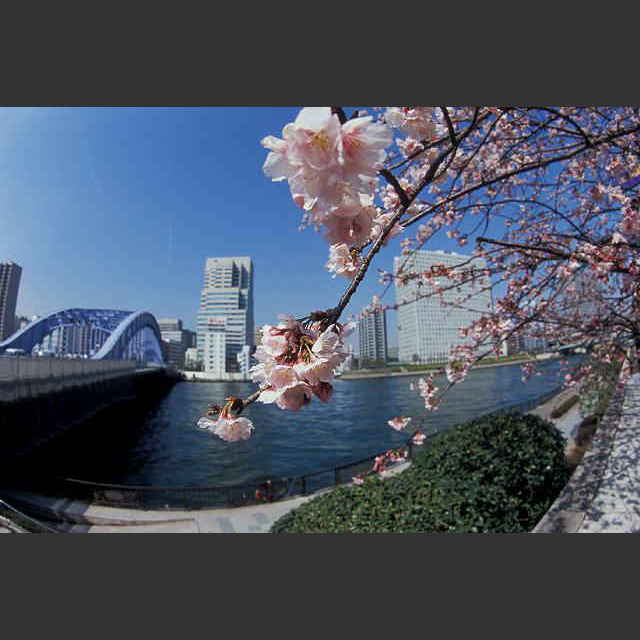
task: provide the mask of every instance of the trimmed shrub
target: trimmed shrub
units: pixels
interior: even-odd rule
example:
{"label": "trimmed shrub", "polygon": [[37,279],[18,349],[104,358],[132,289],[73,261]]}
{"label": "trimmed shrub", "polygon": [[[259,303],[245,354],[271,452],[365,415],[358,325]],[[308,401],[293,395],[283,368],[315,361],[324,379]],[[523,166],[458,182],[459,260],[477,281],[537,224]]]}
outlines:
{"label": "trimmed shrub", "polygon": [[512,412],[489,415],[439,434],[425,444],[425,450],[415,456],[411,467],[401,474],[382,481],[376,477],[367,479],[363,485],[342,487],[309,501],[279,519],[271,528],[272,533],[307,533],[468,532],[528,532],[534,527],[568,481],[569,471],[564,455],[565,440],[552,424],[536,416]]}

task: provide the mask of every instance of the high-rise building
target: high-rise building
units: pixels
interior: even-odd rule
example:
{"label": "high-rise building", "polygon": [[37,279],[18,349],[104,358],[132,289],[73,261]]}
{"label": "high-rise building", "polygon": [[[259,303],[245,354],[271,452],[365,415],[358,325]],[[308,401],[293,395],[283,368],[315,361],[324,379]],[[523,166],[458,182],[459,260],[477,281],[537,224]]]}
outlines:
{"label": "high-rise building", "polygon": [[181,319],[173,318],[158,318],[158,325],[161,332],[166,331],[183,331],[182,321]]}
{"label": "high-rise building", "polygon": [[[207,258],[205,265],[204,279],[197,322],[197,337],[198,359],[203,361],[206,372],[209,360],[217,358],[222,347],[224,352],[224,368],[216,364],[215,369],[221,372],[223,378],[238,379],[243,377],[238,356],[242,351],[244,346],[254,346],[253,273],[253,265],[250,257]],[[217,334],[208,338],[209,333]],[[223,337],[219,335],[222,331]]]}
{"label": "high-rise building", "polygon": [[359,338],[360,362],[363,363],[376,361],[383,362],[387,362],[387,345],[386,314],[385,309],[368,314],[358,322]]}
{"label": "high-rise building", "polygon": [[191,336],[192,332],[183,329],[183,324],[181,319],[175,318],[160,318],[158,321],[162,340],[166,343],[165,350],[165,362],[179,368],[183,368],[185,364],[185,353],[187,349],[192,346],[191,341]]}
{"label": "high-rise building", "polygon": [[185,369],[191,371],[195,370],[199,370],[200,366],[197,356],[197,347],[189,347],[185,352]]}
{"label": "high-rise building", "polygon": [[[396,301],[399,305],[397,318],[398,326],[399,360],[406,363],[422,363],[445,362],[448,358],[451,347],[467,343],[468,339],[461,336],[458,330],[468,326],[483,313],[491,312],[491,298],[489,290],[481,291],[479,287],[472,287],[470,283],[462,283],[440,294],[428,295],[431,289],[427,284],[418,285],[416,280],[410,280],[407,285],[400,287],[396,285]],[[405,271],[423,272],[435,269],[440,266],[451,268],[457,267],[461,270],[486,269],[486,264],[483,259],[442,251],[418,251],[409,257],[396,257],[394,261],[394,273],[398,273],[401,266],[406,262]],[[440,301],[448,303],[468,296],[472,296],[461,305],[463,308],[456,306],[441,306]],[[450,280],[441,277],[435,279],[434,284],[445,287],[451,284]]]}
{"label": "high-rise building", "polygon": [[187,329],[183,329],[183,339],[185,343],[187,349],[197,346],[196,336],[196,332]]}
{"label": "high-rise building", "polygon": [[14,333],[15,329],[15,314],[18,292],[22,268],[18,265],[10,261],[5,263],[0,263],[0,342]]}
{"label": "high-rise building", "polygon": [[204,338],[203,343],[203,370],[217,379],[225,379],[227,376],[227,322],[226,318],[218,317],[212,317],[207,319],[207,329],[203,334]]}

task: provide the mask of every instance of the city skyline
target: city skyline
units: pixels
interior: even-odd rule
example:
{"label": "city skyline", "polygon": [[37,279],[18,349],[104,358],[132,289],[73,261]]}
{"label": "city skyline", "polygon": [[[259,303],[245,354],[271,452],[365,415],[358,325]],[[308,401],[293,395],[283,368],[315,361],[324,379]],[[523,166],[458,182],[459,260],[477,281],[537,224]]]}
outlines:
{"label": "city skyline", "polygon": [[[323,236],[309,228],[300,232],[301,210],[292,203],[287,185],[272,182],[261,170],[267,155],[259,140],[269,135],[280,135],[283,125],[296,118],[300,107],[248,108],[0,108],[0,133],[5,141],[0,152],[4,189],[0,191],[0,205],[3,211],[0,233],[0,261],[12,260],[23,267],[17,314],[30,317],[74,307],[145,310],[157,317],[181,318],[188,329],[195,330],[203,261],[208,256],[250,255],[261,280],[255,290],[255,325],[275,324],[279,313],[304,317],[311,310],[333,307],[350,282],[344,277],[332,278],[325,267],[329,249]],[[342,318],[355,315],[385,288],[375,277],[377,268],[392,272],[393,256],[400,254],[399,238],[393,238],[372,262],[370,274],[355,293]],[[457,243],[442,232],[437,233],[432,248],[455,250]],[[393,312],[389,320],[389,345],[397,344]]]}

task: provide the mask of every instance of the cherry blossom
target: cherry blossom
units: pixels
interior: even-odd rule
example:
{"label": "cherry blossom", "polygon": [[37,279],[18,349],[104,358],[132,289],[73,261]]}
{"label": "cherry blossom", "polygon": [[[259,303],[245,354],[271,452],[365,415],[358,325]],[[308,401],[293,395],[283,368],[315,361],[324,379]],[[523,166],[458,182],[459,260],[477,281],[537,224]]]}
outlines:
{"label": "cherry blossom", "polygon": [[344,242],[340,244],[335,244],[330,246],[330,256],[325,268],[334,273],[333,277],[340,275],[345,277],[351,279],[355,276],[361,264],[361,261],[357,253],[352,252]]}
{"label": "cherry blossom", "polygon": [[254,428],[252,423],[249,419],[241,417],[237,417],[237,412],[240,411],[243,405],[242,401],[238,398],[230,397],[224,406],[220,411],[216,420],[206,417],[201,417],[197,423],[198,428],[205,429],[210,431],[225,441],[230,442],[249,439]]}
{"label": "cherry blossom", "polygon": [[262,330],[264,338],[269,341],[267,347],[256,349],[255,358],[260,362],[250,369],[252,379],[260,384],[259,402],[274,403],[281,409],[297,411],[310,402],[313,395],[326,404],[330,399],[333,389],[330,383],[334,376],[334,371],[348,355],[343,339],[353,330],[353,324],[341,325],[332,324],[323,331],[317,322],[305,327],[290,316],[283,316],[282,321],[275,327],[266,324]]}
{"label": "cherry blossom", "polygon": [[[636,368],[640,344],[640,146],[640,113],[634,107],[410,107],[375,108],[379,119],[333,107],[302,108],[294,122],[285,125],[281,139],[269,136],[262,141],[269,152],[263,171],[275,181],[288,181],[294,203],[303,209],[303,225],[312,224],[330,243],[328,272],[347,278],[346,290],[326,324],[335,326],[379,250],[412,226],[418,231],[403,240],[399,251],[405,257],[422,248],[438,248],[439,231],[448,234],[473,257],[484,260],[484,268],[471,268],[469,262],[421,274],[407,265],[395,273],[381,272],[381,282],[400,288],[415,284],[422,296],[436,296],[442,305],[475,311],[479,317],[459,331],[463,344],[452,347],[445,371],[449,388],[462,382],[472,367],[488,356],[497,357],[511,337],[583,346],[591,356],[568,373],[567,383],[583,384],[599,375],[589,362],[618,363],[625,373]],[[293,398],[280,404],[302,406],[313,396],[329,401],[331,375],[343,354],[339,347],[335,356],[314,349],[326,327],[292,322],[289,327],[265,327],[268,335],[256,352],[258,364],[252,372],[265,400],[275,402],[289,393]],[[436,387],[431,377],[417,384],[428,410],[436,409]],[[473,291],[492,291],[492,309],[474,309]],[[397,307],[376,296],[360,315]],[[535,373],[534,365],[523,365],[524,380]],[[285,375],[277,367],[291,369]]]}
{"label": "cherry blossom", "polygon": [[411,420],[411,417],[399,416],[393,418],[388,421],[389,426],[398,431],[402,430],[408,425]]}

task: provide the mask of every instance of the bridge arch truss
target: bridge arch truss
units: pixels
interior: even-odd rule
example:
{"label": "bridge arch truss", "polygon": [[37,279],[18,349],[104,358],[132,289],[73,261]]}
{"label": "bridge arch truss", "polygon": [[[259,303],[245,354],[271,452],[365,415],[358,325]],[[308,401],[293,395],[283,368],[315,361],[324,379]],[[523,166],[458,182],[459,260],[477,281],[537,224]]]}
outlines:
{"label": "bridge arch truss", "polygon": [[71,355],[94,359],[125,359],[148,363],[163,364],[160,329],[155,318],[151,313],[143,311],[134,312],[121,310],[72,308],[58,311],[36,320],[0,343],[0,354],[7,349],[22,349],[29,355],[41,350],[60,357]]}

